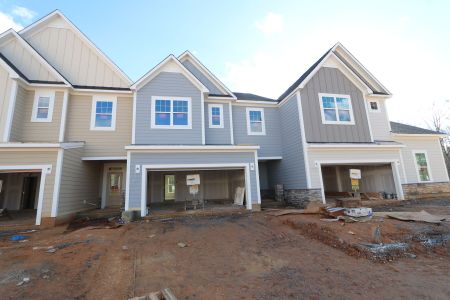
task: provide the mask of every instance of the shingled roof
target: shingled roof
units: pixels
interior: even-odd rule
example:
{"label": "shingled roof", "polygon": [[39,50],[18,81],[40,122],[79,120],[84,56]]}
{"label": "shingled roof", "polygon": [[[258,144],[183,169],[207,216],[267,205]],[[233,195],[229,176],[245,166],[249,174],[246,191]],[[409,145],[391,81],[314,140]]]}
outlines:
{"label": "shingled roof", "polygon": [[444,134],[446,133],[431,130],[409,125],[396,122],[390,122],[391,126],[391,129],[393,133],[404,134],[434,134],[432,135],[440,134]]}
{"label": "shingled roof", "polygon": [[266,101],[277,102],[277,100],[265,97],[250,93],[246,93],[234,92],[232,93],[236,96],[237,100],[241,100],[260,101]]}

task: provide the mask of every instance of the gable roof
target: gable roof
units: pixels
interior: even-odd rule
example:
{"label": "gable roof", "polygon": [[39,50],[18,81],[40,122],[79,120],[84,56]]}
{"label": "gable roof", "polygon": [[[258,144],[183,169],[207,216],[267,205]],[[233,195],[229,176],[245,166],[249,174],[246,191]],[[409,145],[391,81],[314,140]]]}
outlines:
{"label": "gable roof", "polygon": [[30,83],[43,83],[64,84],[70,86],[70,82],[60,73],[44,58],[25,40],[18,34],[12,29],[10,29],[0,34],[0,40],[11,38],[16,40],[23,48],[27,52],[40,64],[55,78],[59,80],[55,81],[48,81],[40,80],[36,78],[29,78],[22,72],[2,53],[2,60],[10,66],[19,76],[25,80]]}
{"label": "gable roof", "polygon": [[54,11],[45,16],[26,27],[18,33],[26,39],[34,33],[39,31],[43,27],[47,24],[57,20],[60,18],[64,24],[68,26],[78,38],[88,46],[94,52],[100,57],[103,62],[107,65],[128,85],[132,85],[132,80],[102,51],[75,25],[61,12],[58,10],[54,10]]}
{"label": "gable roof", "polygon": [[[228,95],[235,98],[232,92],[205,66],[188,50],[187,50],[179,56],[178,59],[183,65],[187,60],[194,64],[194,65],[202,74],[196,74],[186,66],[191,72],[195,76],[205,85],[208,86],[208,82],[205,81],[205,79],[209,81],[216,86],[221,93],[215,93],[215,95]],[[204,79],[200,77],[207,77]],[[210,90],[212,93],[211,87]]]}
{"label": "gable roof", "polygon": [[[322,65],[328,58],[332,56],[336,58],[345,68],[355,75],[360,82],[369,89],[371,93],[378,95],[391,95],[389,91],[381,85],[377,79],[370,73],[365,68],[359,61],[344,48],[342,44],[338,42],[324,54],[304,73],[278,98],[278,102],[282,100],[288,96],[298,88],[303,86],[310,80],[312,76]],[[345,59],[342,54],[338,53],[338,49],[347,55],[348,59]],[[368,82],[372,81],[377,83],[377,87],[375,87]],[[360,70],[364,70],[364,74],[355,68],[356,65]]]}
{"label": "gable roof", "polygon": [[250,93],[246,93],[234,92],[232,93],[236,96],[237,100],[241,100],[256,101],[263,101],[278,102],[277,100],[265,97]]}
{"label": "gable roof", "polygon": [[427,135],[425,134],[436,135],[445,135],[445,133],[431,130],[418,127],[401,123],[390,121],[391,126],[391,130],[393,133],[402,134],[422,134]]}
{"label": "gable roof", "polygon": [[184,75],[202,92],[209,92],[208,88],[189,71],[173,54],[172,53],[145,74],[139,79],[131,85],[130,89],[138,89],[150,81],[155,77],[161,72],[164,71],[164,67],[172,63],[173,63],[178,70]]}

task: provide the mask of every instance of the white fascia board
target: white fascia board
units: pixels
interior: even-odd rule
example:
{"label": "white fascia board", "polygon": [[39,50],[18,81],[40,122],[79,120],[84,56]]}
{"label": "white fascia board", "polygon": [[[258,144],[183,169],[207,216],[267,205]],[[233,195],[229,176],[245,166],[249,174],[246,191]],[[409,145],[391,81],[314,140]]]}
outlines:
{"label": "white fascia board", "polygon": [[82,157],[81,160],[84,161],[104,161],[121,160],[127,160],[127,156],[107,156],[103,157]]}
{"label": "white fascia board", "polygon": [[210,80],[214,82],[222,88],[222,93],[227,93],[232,96],[232,99],[236,99],[236,97],[213,73],[205,66],[188,50],[187,50],[179,56],[178,59],[180,62],[186,59],[190,58],[191,60],[196,66],[205,76],[209,77]]}
{"label": "white fascia board", "polygon": [[423,138],[427,139],[434,138],[444,138],[448,136],[447,134],[408,134],[392,133],[392,135],[396,137],[411,138]]}
{"label": "white fascia board", "polygon": [[132,85],[132,80],[102,51],[77,27],[61,12],[58,10],[56,10],[51,13],[37,21],[28,26],[20,31],[20,35],[26,36],[29,32],[43,24],[48,21],[56,17],[62,18],[77,35],[83,41],[95,52],[99,54],[100,58],[101,56],[106,63],[106,64],[113,68],[116,72],[128,85]]}
{"label": "white fascia board", "polygon": [[376,145],[362,144],[363,145],[353,144],[316,144],[318,145],[312,144],[307,144],[307,148],[310,149],[332,149],[353,150],[362,150],[366,149],[370,150],[379,149],[390,149],[394,148],[394,149],[407,147],[404,145],[379,145],[381,144]]}
{"label": "white fascia board", "polygon": [[282,158],[282,156],[272,156],[268,157],[258,157],[258,160],[262,161],[263,160],[281,160]]}
{"label": "white fascia board", "polygon": [[104,94],[102,93],[109,94],[116,94],[120,96],[128,95],[132,95],[134,91],[129,90],[125,90],[107,89],[86,89],[72,88],[71,90],[71,94],[76,95],[83,95],[100,94]]}
{"label": "white fascia board", "polygon": [[144,85],[150,81],[160,73],[161,68],[165,65],[170,62],[174,62],[180,69],[181,73],[187,77],[201,92],[205,93],[209,93],[209,91],[206,86],[205,86],[185,67],[181,63],[173,54],[171,54],[163,60],[157,65],[149,71],[137,81],[129,87],[133,90],[137,90]]}
{"label": "white fascia board", "polygon": [[8,148],[6,149],[15,148],[53,148],[57,149],[59,148],[66,149],[79,148],[85,146],[84,142],[73,142],[71,143],[0,143],[0,148]]}
{"label": "white fascia board", "polygon": [[256,150],[260,149],[260,146],[242,146],[232,145],[216,146],[212,145],[208,146],[199,146],[177,145],[131,145],[124,148],[129,151],[136,150],[151,150],[164,151],[175,150],[190,151],[195,150],[208,152],[209,151],[216,151],[218,150],[223,151],[232,150],[236,151],[247,150]]}

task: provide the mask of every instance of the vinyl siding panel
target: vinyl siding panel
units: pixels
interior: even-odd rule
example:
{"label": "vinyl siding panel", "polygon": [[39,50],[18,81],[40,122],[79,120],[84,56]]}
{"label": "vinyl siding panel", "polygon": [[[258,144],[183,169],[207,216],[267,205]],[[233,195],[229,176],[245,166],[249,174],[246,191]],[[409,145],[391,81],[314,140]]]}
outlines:
{"label": "vinyl siding panel", "polygon": [[[360,165],[375,159],[389,161],[395,160],[401,162],[399,150],[397,149],[384,149],[368,150],[330,149],[318,150],[309,150],[308,154],[311,182],[311,188],[320,188],[320,176],[319,169],[316,165],[316,162],[325,161],[342,161],[345,165],[345,162],[351,160],[356,162]],[[404,180],[400,164],[399,171],[400,179],[403,184]]]}
{"label": "vinyl siding panel", "polygon": [[[364,99],[361,91],[339,70],[335,68],[322,67],[311,79],[301,91],[301,96],[304,115],[305,131],[307,142],[371,142],[370,133]],[[321,116],[319,93],[341,94],[350,95],[353,109],[353,113],[355,121],[355,125],[345,125],[323,124]]]}
{"label": "vinyl siding panel", "polygon": [[86,144],[84,150],[84,156],[126,156],[125,146],[131,144],[133,107],[133,97],[117,97],[117,104],[116,127],[116,131],[100,131],[90,130],[92,102],[93,96],[89,95],[71,95],[69,101],[65,140],[68,141],[84,141]]}
{"label": "vinyl siding panel", "polygon": [[[210,164],[233,163],[255,163],[255,157],[253,152],[226,152],[222,153],[218,152],[210,153],[196,152],[198,153],[131,153],[130,166],[130,170],[135,170],[135,165],[160,164]],[[141,189],[142,171],[138,174],[133,171],[130,174],[130,186],[129,197],[130,209],[140,209],[141,205]],[[255,170],[250,170],[250,175],[251,195],[252,203],[257,203],[257,200],[256,167]]]}
{"label": "vinyl siding panel", "polygon": [[7,117],[11,92],[12,83],[12,79],[9,77],[9,73],[4,69],[0,66],[0,141],[2,141],[6,124]]}
{"label": "vinyl siding panel", "polygon": [[0,47],[0,52],[18,68],[27,78],[31,80],[54,81],[62,81],[54,76],[49,70],[49,67],[44,65],[35,58],[30,51],[24,48],[19,41],[15,38],[11,38],[4,46]]}
{"label": "vinyl siding panel", "polygon": [[50,217],[51,213],[51,208],[53,196],[53,191],[55,178],[56,166],[57,155],[57,151],[46,151],[42,150],[36,151],[26,151],[15,149],[5,151],[3,150],[0,151],[0,166],[31,165],[52,165],[52,170],[50,174],[46,175],[45,187],[44,192],[44,200],[42,210],[42,217]]}
{"label": "vinyl siding panel", "polygon": [[[384,100],[377,100],[379,107],[380,112],[374,112],[369,109],[369,118],[371,126],[373,136],[374,140],[389,141],[393,140],[390,132],[389,121],[388,117],[386,104]],[[370,100],[367,100],[367,105],[369,105]]]}
{"label": "vinyl siding panel", "polygon": [[19,86],[17,94],[15,111],[14,116],[11,137],[11,141],[26,142],[58,142],[62,110],[63,92],[55,92],[54,107],[51,122],[31,122],[35,93],[35,91],[29,91]]}
{"label": "vinyl siding panel", "polygon": [[48,61],[73,84],[78,85],[93,86],[116,87],[128,87],[127,82],[123,80],[109,64],[92,49],[69,28],[53,27],[50,26],[25,39]]}
{"label": "vinyl siding panel", "polygon": [[183,65],[199,80],[202,84],[208,88],[210,94],[223,94],[223,93],[215,83],[214,83],[205,76],[193,63],[188,60],[182,62]]}
{"label": "vinyl siding panel", "polygon": [[98,195],[98,189],[100,182],[102,168],[99,162],[85,162],[80,159],[84,154],[83,148],[77,148],[64,150],[63,159],[61,180],[58,211],[57,215],[61,216],[74,213],[83,210],[92,209],[92,205],[84,204],[84,200],[89,203],[99,203],[100,199]]}
{"label": "vinyl siding panel", "polygon": [[415,158],[414,159],[413,151],[420,150],[418,151],[425,150],[427,154],[428,158],[429,169],[431,176],[433,182],[445,182],[449,180],[445,165],[445,162],[442,154],[442,150],[439,143],[438,138],[429,138],[400,137],[395,137],[396,141],[403,143],[406,147],[401,149],[407,183],[417,183],[418,181]]}
{"label": "vinyl siding panel", "polygon": [[276,184],[283,184],[286,189],[302,189],[307,188],[306,177],[306,171],[303,153],[304,149],[303,148],[300,125],[299,118],[299,110],[296,96],[292,96],[289,100],[280,107],[281,132],[282,154],[283,159],[278,161],[271,161],[269,170],[271,179],[270,181]]}
{"label": "vinyl siding panel", "polygon": [[[264,111],[266,135],[247,135],[247,125],[246,108],[247,106],[234,105],[232,106],[233,114],[233,122],[234,140],[236,145],[259,145],[258,155],[259,157],[282,156],[282,149],[280,117],[278,108],[267,107],[263,107]],[[248,106],[254,108],[261,108],[256,105],[254,106]]]}
{"label": "vinyl siding panel", "polygon": [[[140,144],[169,145],[173,144],[184,145],[198,145],[202,144],[202,132],[201,95],[200,90],[196,87],[181,73],[165,72],[161,72],[147,84],[137,91],[136,104],[136,144]],[[152,96],[157,96],[190,97],[192,109],[192,129],[169,129],[151,128],[151,100]]]}
{"label": "vinyl siding panel", "polygon": [[209,128],[209,119],[210,113],[209,104],[219,104],[217,103],[211,103],[205,102],[204,106],[205,116],[205,143],[208,145],[227,145],[231,144],[230,118],[229,111],[229,103],[220,103],[223,107],[223,118],[224,128]]}

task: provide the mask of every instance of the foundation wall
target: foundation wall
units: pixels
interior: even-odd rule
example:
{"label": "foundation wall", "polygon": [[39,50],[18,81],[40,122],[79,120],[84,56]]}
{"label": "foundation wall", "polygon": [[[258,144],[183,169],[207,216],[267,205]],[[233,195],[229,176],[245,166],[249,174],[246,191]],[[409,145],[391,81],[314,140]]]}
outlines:
{"label": "foundation wall", "polygon": [[437,183],[420,183],[404,184],[402,185],[405,197],[405,199],[409,200],[429,198],[450,197],[450,182],[441,182]]}

